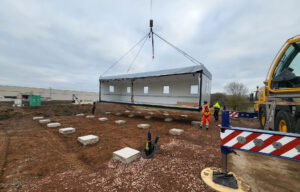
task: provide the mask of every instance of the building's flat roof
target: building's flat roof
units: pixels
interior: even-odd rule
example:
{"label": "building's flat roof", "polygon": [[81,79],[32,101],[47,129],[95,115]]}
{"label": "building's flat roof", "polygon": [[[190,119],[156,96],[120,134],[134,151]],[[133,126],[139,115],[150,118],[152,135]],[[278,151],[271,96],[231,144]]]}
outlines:
{"label": "building's flat roof", "polygon": [[171,75],[185,74],[192,73],[196,73],[201,71],[210,79],[212,79],[212,76],[210,72],[206,69],[204,65],[195,65],[197,66],[192,66],[188,67],[171,69],[157,71],[145,72],[141,73],[127,74],[111,76],[105,76],[101,77],[100,75],[100,80],[114,80],[131,79],[142,78],[151,77],[155,77]]}

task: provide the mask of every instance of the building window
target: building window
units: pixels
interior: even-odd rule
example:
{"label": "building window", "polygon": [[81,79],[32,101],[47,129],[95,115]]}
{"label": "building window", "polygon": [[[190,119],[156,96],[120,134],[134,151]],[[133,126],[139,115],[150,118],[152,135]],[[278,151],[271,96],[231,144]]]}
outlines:
{"label": "building window", "polygon": [[144,94],[148,94],[148,86],[145,86],[144,89]]}
{"label": "building window", "polygon": [[190,92],[192,94],[198,94],[198,85],[191,85]]}
{"label": "building window", "polygon": [[131,91],[131,87],[127,87],[127,93],[130,93]]}
{"label": "building window", "polygon": [[163,93],[165,94],[169,94],[169,86],[163,86]]}
{"label": "building window", "polygon": [[114,86],[109,86],[109,92],[113,93],[114,91]]}

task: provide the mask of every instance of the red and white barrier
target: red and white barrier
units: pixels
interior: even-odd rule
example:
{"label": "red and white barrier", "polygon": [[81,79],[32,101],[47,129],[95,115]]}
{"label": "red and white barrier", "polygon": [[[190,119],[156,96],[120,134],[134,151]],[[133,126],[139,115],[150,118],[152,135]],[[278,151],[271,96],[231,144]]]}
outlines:
{"label": "red and white barrier", "polygon": [[272,156],[276,156],[289,159],[294,160],[300,161],[300,134],[279,133],[271,131],[261,130],[248,129],[238,128],[231,128],[229,129],[225,129],[221,133],[221,146],[229,148],[237,149],[241,150],[254,152]]}
{"label": "red and white barrier", "polygon": [[239,114],[239,112],[234,112],[230,111],[229,114],[230,117],[233,118],[238,118]]}

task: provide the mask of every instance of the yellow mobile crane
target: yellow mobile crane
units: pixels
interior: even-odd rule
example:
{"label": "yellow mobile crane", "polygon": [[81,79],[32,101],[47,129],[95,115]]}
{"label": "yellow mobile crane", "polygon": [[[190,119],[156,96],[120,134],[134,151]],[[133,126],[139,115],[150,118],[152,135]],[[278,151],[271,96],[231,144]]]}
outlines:
{"label": "yellow mobile crane", "polygon": [[264,81],[265,86],[257,89],[255,97],[254,107],[258,114],[261,128],[283,132],[300,133],[300,34],[287,40],[275,57],[269,69],[265,82]]}

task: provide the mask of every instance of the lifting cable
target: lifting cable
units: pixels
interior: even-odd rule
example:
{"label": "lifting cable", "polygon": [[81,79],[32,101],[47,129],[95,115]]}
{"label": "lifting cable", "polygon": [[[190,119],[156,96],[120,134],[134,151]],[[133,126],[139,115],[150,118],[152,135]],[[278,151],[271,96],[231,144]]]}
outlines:
{"label": "lifting cable", "polygon": [[201,62],[194,58],[190,55],[177,47],[159,35],[153,31],[153,27],[152,10],[152,0],[150,0],[150,32],[148,33],[139,41],[122,56],[116,61],[111,65],[109,67],[101,76],[102,76],[115,66],[117,64],[126,56],[138,45],[142,42],[143,42],[140,48],[135,56],[132,61],[127,71],[127,73],[129,72],[137,58],[141,51],[147,39],[147,37],[152,39],[152,59],[154,59],[154,35],[167,44],[183,55],[185,57],[191,61],[191,62],[199,65],[203,65]]}
{"label": "lifting cable", "polygon": [[142,36],[144,37],[140,40],[131,48],[122,56],[116,61],[110,65],[108,69],[103,73],[100,75],[102,76],[106,73],[117,64],[126,56],[138,45],[142,42],[144,41],[142,40],[148,39],[146,38],[150,35],[149,34],[148,32],[145,36]]}
{"label": "lifting cable", "polygon": [[192,62],[196,64],[203,65],[202,63],[188,54],[171,43],[169,42],[165,39],[160,36],[154,32],[153,33],[153,34],[166,43],[172,47],[177,51],[180,53]]}
{"label": "lifting cable", "polygon": [[141,46],[136,55],[132,61],[127,71],[127,74],[129,72],[134,63],[141,51],[147,40],[147,38],[145,38],[145,39]]}

